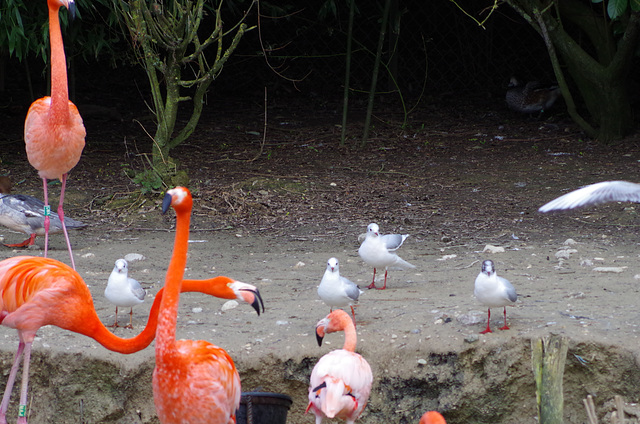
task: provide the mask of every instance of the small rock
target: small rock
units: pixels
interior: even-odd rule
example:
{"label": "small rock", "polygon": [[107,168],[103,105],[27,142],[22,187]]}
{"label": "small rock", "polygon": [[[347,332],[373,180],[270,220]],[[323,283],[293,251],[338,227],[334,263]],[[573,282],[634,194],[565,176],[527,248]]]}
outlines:
{"label": "small rock", "polygon": [[427,361],[424,359],[421,358],[417,360],[417,362],[418,364],[423,366],[427,364]]}
{"label": "small rock", "polygon": [[479,339],[479,335],[477,334],[470,334],[464,338],[464,341],[467,343],[473,343],[478,341]]}
{"label": "small rock", "polygon": [[478,311],[471,311],[467,313],[460,315],[456,318],[458,322],[464,325],[474,325],[483,322],[485,313]]}
{"label": "small rock", "polygon": [[436,260],[440,261],[444,261],[450,259],[456,258],[458,256],[455,254],[448,254],[450,255],[445,255],[438,259]]}
{"label": "small rock", "polygon": [[276,320],[276,325],[288,325],[289,323],[288,321],[284,320],[278,320],[277,322]]}
{"label": "small rock", "polygon": [[562,243],[562,244],[568,246],[577,244],[577,243],[574,239],[570,238],[569,238]]}
{"label": "small rock", "polygon": [[144,255],[137,253],[129,253],[124,256],[124,258],[127,262],[131,263],[137,261],[142,261],[146,259]]}
{"label": "small rock", "polygon": [[622,273],[626,267],[596,267],[592,269],[596,272],[609,273]]}
{"label": "small rock", "polygon": [[555,257],[559,259],[567,259],[569,258],[571,254],[579,252],[575,249],[561,249],[555,253]]}
{"label": "small rock", "polygon": [[192,307],[192,312],[195,313],[200,313],[204,310],[200,307],[194,307],[193,309]]}
{"label": "small rock", "polygon": [[492,253],[504,253],[505,251],[504,247],[499,246],[495,246],[488,244],[484,247],[483,252],[484,254],[485,252]]}
{"label": "small rock", "polygon": [[224,311],[225,311],[236,308],[239,305],[237,301],[235,300],[230,300],[228,301],[222,305],[221,310]]}
{"label": "small rock", "polygon": [[593,266],[593,261],[589,259],[583,259],[580,261],[580,265],[582,266],[589,267]]}
{"label": "small rock", "polygon": [[90,252],[88,253],[86,253],[80,256],[83,258],[91,258],[95,257],[95,254]]}
{"label": "small rock", "polygon": [[298,268],[304,267],[306,264],[304,262],[300,261],[298,262],[297,262],[295,266],[293,267],[297,269]]}

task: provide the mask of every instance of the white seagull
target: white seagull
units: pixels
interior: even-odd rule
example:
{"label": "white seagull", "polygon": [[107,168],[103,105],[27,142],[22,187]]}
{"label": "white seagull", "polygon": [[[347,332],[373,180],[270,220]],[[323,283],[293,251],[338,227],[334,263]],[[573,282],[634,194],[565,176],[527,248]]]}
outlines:
{"label": "white seagull", "polygon": [[341,308],[347,306],[351,307],[354,325],[356,321],[353,305],[358,303],[359,295],[363,293],[355,283],[340,275],[339,270],[339,262],[334,256],[328,260],[326,270],[317,291],[319,296],[327,306],[329,306],[331,312],[334,308]]}
{"label": "white seagull", "polygon": [[483,334],[492,332],[490,328],[490,307],[504,307],[504,326],[498,329],[503,330],[509,329],[506,319],[506,306],[516,302],[517,298],[517,294],[512,284],[506,279],[497,275],[492,260],[485,260],[482,264],[482,269],[475,281],[474,294],[478,301],[488,308],[487,328],[479,334]]}
{"label": "white seagull", "polygon": [[[409,235],[392,234],[382,235],[379,232],[379,226],[375,223],[368,224],[366,236],[359,249],[358,252],[362,260],[374,268],[373,281],[367,288],[370,289],[374,288],[382,290],[386,288],[387,273],[388,269],[396,269],[405,270],[415,268],[415,266],[407,262],[394,253],[402,244]],[[381,268],[385,267],[385,276],[383,288],[379,288],[375,286],[375,280],[376,268]]]}
{"label": "white seagull", "polygon": [[562,210],[571,209],[579,207],[617,201],[621,202],[626,201],[640,203],[640,184],[624,181],[605,181],[586,186],[568,193],[551,201],[539,208],[539,212],[548,212],[556,210]]}
{"label": "white seagull", "polygon": [[104,293],[107,299],[116,306],[115,322],[112,327],[118,327],[117,317],[118,311],[118,307],[130,307],[130,323],[124,328],[133,328],[132,323],[132,307],[143,302],[146,292],[141,286],[139,282],[132,278],[128,277],[128,262],[124,259],[117,259],[113,270],[109,277],[107,286]]}

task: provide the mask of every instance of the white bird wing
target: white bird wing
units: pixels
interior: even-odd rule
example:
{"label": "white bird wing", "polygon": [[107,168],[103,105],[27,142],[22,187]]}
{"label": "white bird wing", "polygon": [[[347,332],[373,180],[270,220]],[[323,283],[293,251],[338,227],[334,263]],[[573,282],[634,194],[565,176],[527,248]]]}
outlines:
{"label": "white bird wing", "polygon": [[394,251],[401,247],[406,238],[410,235],[406,234],[407,235],[394,234],[388,234],[380,236],[380,238],[386,247],[390,251]]}
{"label": "white bird wing", "polygon": [[128,277],[128,282],[131,288],[132,293],[140,300],[143,301],[146,295],[146,291],[142,287],[138,281],[132,278]]}
{"label": "white bird wing", "polygon": [[589,185],[573,191],[557,198],[551,201],[539,208],[539,212],[545,213],[550,211],[571,209],[584,206],[616,201],[627,201],[640,203],[640,184],[624,181],[606,181]]}
{"label": "white bird wing", "polygon": [[354,301],[358,302],[359,295],[363,293],[356,284],[351,281],[345,277],[340,276],[340,280],[344,288],[345,292],[348,297]]}

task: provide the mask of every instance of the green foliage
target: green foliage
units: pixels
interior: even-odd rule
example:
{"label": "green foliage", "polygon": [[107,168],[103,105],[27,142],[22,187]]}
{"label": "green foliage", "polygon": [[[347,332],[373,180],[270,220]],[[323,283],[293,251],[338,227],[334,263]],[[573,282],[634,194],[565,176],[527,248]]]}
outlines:
{"label": "green foliage", "polygon": [[[60,18],[66,44],[71,51],[71,56],[79,55],[85,59],[108,55],[114,65],[123,53],[116,48],[117,43],[124,38],[110,0],[77,0],[77,17],[70,23],[68,13],[61,7]],[[48,12],[46,0],[1,0],[0,5],[0,50],[4,50],[21,61],[30,56],[40,57],[46,64],[48,60]]]}
{"label": "green foliage", "polygon": [[[621,17],[626,14],[629,9],[634,12],[640,11],[640,0],[609,0],[607,4],[607,12],[608,16],[612,19],[616,19]],[[597,4],[604,2],[603,0],[592,0],[592,3]]]}

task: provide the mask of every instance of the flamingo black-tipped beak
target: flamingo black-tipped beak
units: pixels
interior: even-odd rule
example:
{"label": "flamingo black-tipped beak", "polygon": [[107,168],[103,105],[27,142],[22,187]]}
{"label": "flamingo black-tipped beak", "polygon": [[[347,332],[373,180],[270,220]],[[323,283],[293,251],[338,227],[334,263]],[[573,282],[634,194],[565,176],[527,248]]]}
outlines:
{"label": "flamingo black-tipped beak", "polygon": [[172,199],[172,195],[168,193],[166,193],[163,199],[162,208],[162,214],[164,214],[167,212],[171,205]]}
{"label": "flamingo black-tipped beak", "polygon": [[76,15],[76,8],[75,1],[73,0],[69,0],[67,7],[71,19],[74,19]]}
{"label": "flamingo black-tipped beak", "polygon": [[324,337],[324,335],[321,335],[317,327],[316,332],[316,338],[318,345],[318,346],[322,346],[322,342]]}
{"label": "flamingo black-tipped beak", "polygon": [[252,292],[254,295],[254,300],[251,304],[251,305],[256,311],[258,315],[258,317],[261,313],[260,308],[262,308],[262,313],[265,310],[262,298],[258,290],[246,289],[240,289],[240,291],[245,291]]}

